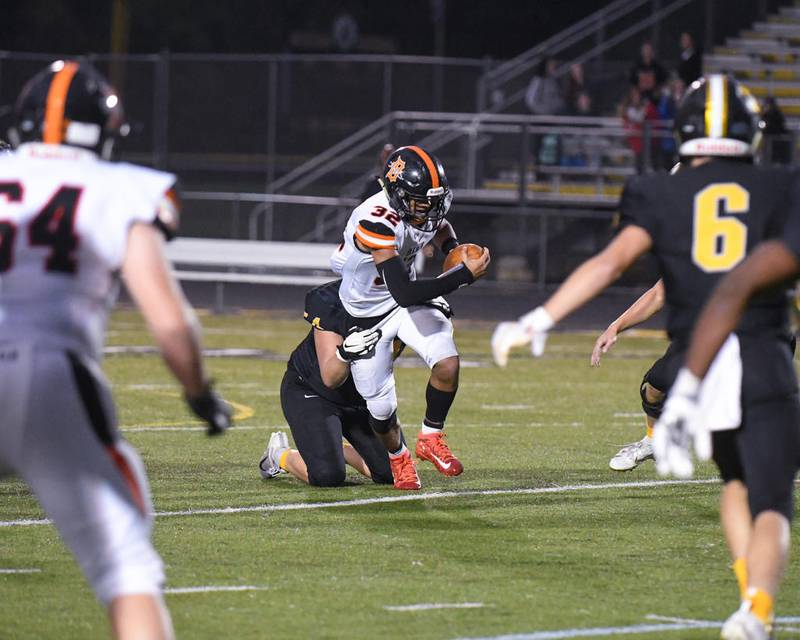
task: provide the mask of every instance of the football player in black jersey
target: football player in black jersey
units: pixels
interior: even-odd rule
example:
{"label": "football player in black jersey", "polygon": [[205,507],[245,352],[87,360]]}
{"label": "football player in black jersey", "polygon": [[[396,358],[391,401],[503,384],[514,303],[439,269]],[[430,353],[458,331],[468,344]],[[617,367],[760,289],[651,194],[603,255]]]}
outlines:
{"label": "football player in black jersey", "polygon": [[[274,432],[259,463],[261,476],[268,479],[285,471],[314,486],[339,486],[344,483],[346,463],[378,484],[392,484],[393,478],[386,449],[370,427],[366,402],[357,392],[350,376],[350,361],[373,356],[375,345],[381,336],[380,330],[346,331],[348,317],[341,304],[338,293],[340,280],[310,290],[306,297],[305,318],[313,327],[291,355],[281,386],[281,405],[298,449],[290,449],[286,433]],[[343,445],[343,436],[348,443]]]}
{"label": "football player in black jersey", "polygon": [[[757,244],[782,235],[787,218],[799,214],[798,173],[784,168],[755,166],[751,161],[759,138],[757,102],[743,87],[724,75],[711,75],[692,83],[678,110],[674,127],[684,168],[675,175],[655,174],[632,178],[626,185],[621,201],[622,230],[604,251],[581,265],[546,303],[516,321],[499,324],[491,341],[496,362],[505,366],[511,347],[532,342],[536,353],[543,351],[547,330],[611,284],[640,256],[650,250],[657,259],[664,282],[668,334],[675,348],[664,368],[667,392],[676,378],[693,327],[704,302],[723,275],[738,265]],[[767,489],[771,480],[742,489],[755,476],[781,478],[783,473],[758,456],[756,441],[769,440],[771,433],[784,434],[786,422],[795,423],[795,410],[780,415],[757,409],[777,399],[786,403],[797,394],[797,383],[792,369],[786,291],[774,288],[753,300],[736,327],[744,373],[741,385],[742,427],[724,437],[715,435],[714,442],[727,442],[713,452],[724,482],[721,504],[721,516],[742,596],[760,617],[765,635],[771,610],[754,604],[750,594],[774,594],[774,588],[750,559],[748,541],[738,534],[742,521],[759,523],[765,514],[782,514],[786,505]],[[725,638],[751,638],[757,635],[735,635],[733,630]]]}
{"label": "football player in black jersey", "polygon": [[[663,364],[668,360],[669,350],[664,356],[655,362],[645,374],[639,386],[639,391],[645,416],[646,432],[643,438],[635,442],[624,445],[609,462],[609,467],[616,471],[626,471],[634,469],[643,462],[653,458],[652,439],[654,425],[660,414],[666,395],[663,389],[665,384],[663,380]],[[595,367],[599,366],[601,358],[616,342],[619,334],[647,320],[664,307],[664,290],[663,281],[659,280],[614,321],[608,327],[596,340],[590,360],[591,366]]]}
{"label": "football player in black jersey", "polygon": [[[762,630],[770,625],[774,597],[788,559],[795,478],[800,465],[800,406],[792,358],[776,326],[761,331],[753,342],[761,352],[757,368],[745,360],[744,383],[751,377],[766,380],[765,387],[773,388],[773,395],[761,403],[746,407],[743,429],[714,434],[714,450],[724,449],[733,459],[730,464],[740,473],[729,482],[728,501],[722,505],[730,512],[726,527],[745,551],[748,591],[739,610],[725,622],[730,629],[754,629],[747,637],[766,637]],[[771,288],[786,291],[788,286],[800,276],[800,216],[793,210],[781,238],[762,243],[745,261],[722,280],[707,303],[695,326],[685,362],[677,377],[684,383],[674,386],[666,403],[663,417],[658,426],[664,448],[685,447],[692,434],[686,433],[692,423],[699,425],[698,390],[722,344],[737,327],[748,306],[758,299],[757,295]],[[688,455],[685,449],[678,454]]]}

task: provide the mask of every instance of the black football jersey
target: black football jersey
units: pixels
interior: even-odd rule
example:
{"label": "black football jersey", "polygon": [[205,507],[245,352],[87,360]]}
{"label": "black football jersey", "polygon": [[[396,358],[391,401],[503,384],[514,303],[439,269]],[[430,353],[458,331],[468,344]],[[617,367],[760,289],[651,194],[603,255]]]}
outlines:
{"label": "black football jersey", "polygon": [[[668,333],[671,339],[686,339],[705,302],[720,279],[741,262],[760,241],[783,236],[787,219],[800,217],[800,174],[793,169],[756,166],[740,160],[715,159],[697,167],[685,167],[673,175],[659,173],[633,178],[625,185],[620,210],[622,225],[636,225],[646,230],[653,241],[652,251],[658,262],[665,286]],[[788,325],[786,287],[777,287],[752,299],[737,329],[738,333],[782,332]]]}
{"label": "black football jersey", "polygon": [[306,337],[291,354],[288,365],[316,394],[342,407],[366,407],[366,402],[358,393],[350,375],[340,387],[333,389],[326,387],[322,380],[314,340],[314,330],[333,331],[343,336],[347,334],[347,321],[349,317],[343,307],[339,297],[339,285],[341,281],[337,280],[310,290],[306,295],[304,317],[312,325],[312,329]]}

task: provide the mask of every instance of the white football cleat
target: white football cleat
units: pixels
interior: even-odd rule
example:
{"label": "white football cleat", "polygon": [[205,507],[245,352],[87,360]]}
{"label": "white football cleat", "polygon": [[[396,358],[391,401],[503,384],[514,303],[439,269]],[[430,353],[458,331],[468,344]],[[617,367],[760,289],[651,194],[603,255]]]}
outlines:
{"label": "white football cleat", "polygon": [[496,364],[501,367],[507,367],[509,352],[513,347],[525,345],[531,340],[530,334],[524,330],[518,322],[500,322],[494,331],[491,340],[491,345],[493,357]]}
{"label": "white football cleat", "polygon": [[619,471],[626,471],[634,469],[643,461],[654,458],[652,440],[650,437],[646,436],[639,441],[625,445],[618,452],[609,462],[609,466],[612,470]]}
{"label": "white football cleat", "polygon": [[289,449],[288,438],[285,432],[280,431],[272,433],[267,446],[259,462],[259,468],[262,478],[269,479],[286,472],[279,466],[279,457],[285,450]]}
{"label": "white football cleat", "polygon": [[771,634],[771,626],[766,625],[756,616],[750,610],[750,602],[744,601],[739,609],[730,616],[725,622],[721,631],[721,640],[769,640],[774,637]]}

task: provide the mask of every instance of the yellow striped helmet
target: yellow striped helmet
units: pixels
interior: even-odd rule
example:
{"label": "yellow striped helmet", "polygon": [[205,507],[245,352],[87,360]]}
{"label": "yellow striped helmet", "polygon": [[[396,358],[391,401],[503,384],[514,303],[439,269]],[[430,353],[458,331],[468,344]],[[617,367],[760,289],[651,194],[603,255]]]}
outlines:
{"label": "yellow striped helmet", "polygon": [[746,88],[731,77],[721,74],[710,74],[697,80],[690,85],[679,107],[674,124],[674,133],[678,142],[680,157],[714,156],[735,157],[748,157],[755,153],[761,138],[759,126],[760,112],[758,102]]}

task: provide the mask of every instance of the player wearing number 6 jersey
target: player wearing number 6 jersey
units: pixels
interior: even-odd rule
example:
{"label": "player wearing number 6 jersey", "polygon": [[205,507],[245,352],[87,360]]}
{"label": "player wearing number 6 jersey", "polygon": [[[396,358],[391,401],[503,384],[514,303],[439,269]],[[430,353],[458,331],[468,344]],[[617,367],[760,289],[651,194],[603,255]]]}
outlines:
{"label": "player wearing number 6 jersey", "polygon": [[396,418],[397,402],[393,372],[392,343],[396,336],[420,355],[432,371],[426,393],[427,409],[416,447],[416,457],[432,462],[439,472],[449,476],[459,475],[464,469],[444,440],[445,420],[457,391],[459,362],[447,305],[440,296],[473,282],[486,273],[490,254],[486,248],[479,259],[469,259],[436,279],[417,279],[413,263],[417,254],[427,243],[432,243],[446,253],[458,245],[452,226],[444,219],[448,212],[452,196],[442,165],[434,156],[416,145],[395,150],[388,158],[380,180],[384,188],[354,210],[345,229],[342,243],[331,259],[332,269],[342,277],[339,293],[342,304],[349,315],[351,327],[379,327],[383,333],[372,358],[354,361],[350,369],[357,390],[367,403],[372,428],[379,434],[389,452],[395,487],[402,489],[420,489],[420,482],[413,460],[403,441]]}
{"label": "player wearing number 6 jersey", "polygon": [[[607,287],[642,254],[650,250],[656,257],[663,278],[668,333],[673,345],[661,362],[664,392],[672,386],[684,356],[692,328],[704,303],[719,280],[743,260],[759,242],[781,236],[788,217],[800,214],[799,178],[795,171],[752,165],[752,156],[758,137],[758,109],[754,99],[732,79],[714,74],[693,83],[681,104],[675,122],[683,168],[674,175],[658,174],[634,178],[626,185],[620,205],[623,229],[605,250],[579,267],[546,303],[513,323],[503,323],[496,329],[492,343],[496,362],[505,366],[510,347],[537,339],[541,345],[548,329]],[[740,409],[744,418],[741,437],[714,438],[726,444],[713,452],[723,479],[722,519],[743,597],[747,581],[743,546],[736,533],[743,518],[755,517],[761,509],[784,509],[765,488],[785,477],[787,471],[769,460],[785,460],[779,450],[786,438],[766,436],[795,428],[791,421],[796,414],[796,382],[792,372],[787,302],[783,289],[773,289],[753,300],[736,327],[738,356],[734,349],[720,384],[730,385],[716,395],[721,402],[713,421],[716,428],[736,429],[740,423],[728,419]],[[744,372],[765,372],[743,377],[738,387],[734,373],[743,365]],[[750,489],[750,508],[741,487],[743,480]],[[760,636],[732,635],[724,637],[747,638]],[[774,337],[770,343],[763,340],[764,334]],[[758,608],[766,620],[770,613]]]}
{"label": "player wearing number 6 jersey", "polygon": [[98,598],[107,606],[114,633],[119,638],[170,639],[173,630],[160,593],[164,578],[162,562],[151,543],[152,509],[144,468],[136,451],[121,438],[116,423],[112,399],[99,365],[109,309],[115,297],[120,272],[159,345],[166,362],[183,387],[189,406],[209,424],[209,434],[220,433],[230,426],[230,409],[213,391],[202,367],[196,319],[171,275],[163,253],[162,233],[169,236],[177,226],[178,203],[174,198],[174,175],[104,160],[124,122],[118,98],[97,71],[84,63],[58,61],[34,77],[24,88],[17,103],[11,138],[18,147],[15,153],[0,156],[0,472],[15,472],[30,486],[75,557]]}

